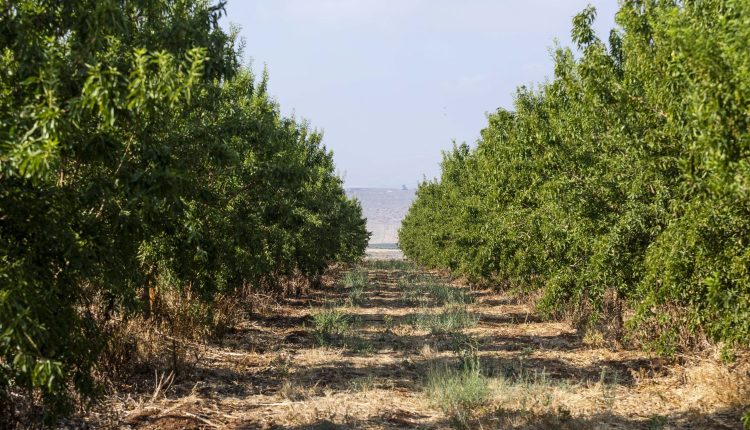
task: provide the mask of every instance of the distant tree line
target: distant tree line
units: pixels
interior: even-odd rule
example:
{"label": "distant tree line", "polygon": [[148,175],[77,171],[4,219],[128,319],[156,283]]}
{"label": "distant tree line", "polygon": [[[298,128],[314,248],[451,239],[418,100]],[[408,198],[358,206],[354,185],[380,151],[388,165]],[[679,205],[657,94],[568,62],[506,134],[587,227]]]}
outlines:
{"label": "distant tree line", "polygon": [[330,153],[321,143],[322,136],[308,125],[282,116],[276,103],[267,94],[265,73],[260,80],[242,66],[236,36],[223,31],[219,24],[225,4],[199,0],[5,0],[0,5],[0,406],[0,415],[11,414],[14,400],[8,396],[19,390],[39,399],[49,415],[69,410],[74,394],[87,398],[98,391],[93,375],[109,339],[106,328],[113,319],[156,318],[160,298],[168,293],[187,297],[209,315],[215,297],[249,290],[281,291],[285,279],[296,277],[315,283],[332,262],[352,262],[362,257],[368,238],[359,203],[346,197]]}
{"label": "distant tree line", "polygon": [[574,18],[572,36],[578,50],[559,47],[554,51],[554,77],[534,89],[518,88],[513,111],[501,109],[491,114],[476,146],[459,145],[444,154],[440,179],[423,181],[400,231],[400,246],[408,257],[427,266],[449,269],[474,281],[514,289],[539,296],[538,306],[550,316],[569,317],[584,328],[602,329],[623,339],[667,353],[693,348],[706,339],[747,348],[750,341],[750,54],[750,2],[742,0],[624,0],[615,18],[618,25],[605,42],[592,29],[596,11],[590,7]]}

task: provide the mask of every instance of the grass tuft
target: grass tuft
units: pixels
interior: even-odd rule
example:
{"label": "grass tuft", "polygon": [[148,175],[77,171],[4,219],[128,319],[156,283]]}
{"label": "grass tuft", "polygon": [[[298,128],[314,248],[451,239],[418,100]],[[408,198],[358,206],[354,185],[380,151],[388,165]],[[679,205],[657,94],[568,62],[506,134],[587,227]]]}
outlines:
{"label": "grass tuft", "polygon": [[360,268],[356,268],[344,274],[343,283],[346,288],[364,288],[367,284],[368,279],[366,270]]}
{"label": "grass tuft", "polygon": [[352,306],[360,305],[364,300],[364,293],[368,283],[367,272],[361,268],[357,268],[344,274],[343,282],[344,286],[350,289],[349,294],[349,301]]}
{"label": "grass tuft", "polygon": [[339,309],[330,307],[324,307],[312,314],[313,334],[316,343],[321,346],[326,346],[334,344],[343,337],[345,333],[349,331],[352,323],[351,317]]}
{"label": "grass tuft", "polygon": [[458,428],[468,428],[476,409],[486,404],[490,397],[491,392],[488,379],[482,375],[477,362],[473,360],[471,365],[462,365],[458,370],[445,365],[432,367],[428,372],[425,385],[425,391],[430,401],[450,418],[453,425]]}
{"label": "grass tuft", "polygon": [[369,268],[383,270],[411,271],[416,269],[416,265],[410,261],[402,260],[371,260],[365,262],[364,265]]}
{"label": "grass tuft", "polygon": [[474,297],[464,289],[455,287],[447,284],[432,284],[427,286],[427,293],[436,301],[438,305],[464,305],[474,303]]}
{"label": "grass tuft", "polygon": [[426,311],[408,316],[408,320],[411,325],[419,329],[428,329],[435,334],[458,331],[476,326],[479,320],[476,315],[468,311],[465,306],[451,306],[439,313],[430,313]]}
{"label": "grass tuft", "polygon": [[428,302],[438,306],[465,305],[470,304],[474,302],[474,298],[467,290],[447,284],[436,283],[428,281],[420,283],[401,280],[398,285],[401,289],[401,299],[406,303],[414,306],[418,305],[425,306]]}
{"label": "grass tuft", "polygon": [[366,375],[366,376],[352,380],[350,384],[351,389],[356,392],[368,392],[376,388],[376,382],[374,376],[371,374]]}
{"label": "grass tuft", "polygon": [[408,305],[412,306],[416,306],[425,307],[429,304],[429,298],[425,294],[424,289],[418,286],[403,286],[401,293],[401,300]]}
{"label": "grass tuft", "polygon": [[349,293],[348,300],[352,306],[356,306],[360,305],[364,302],[365,294],[365,288],[357,286],[358,287],[352,287]]}

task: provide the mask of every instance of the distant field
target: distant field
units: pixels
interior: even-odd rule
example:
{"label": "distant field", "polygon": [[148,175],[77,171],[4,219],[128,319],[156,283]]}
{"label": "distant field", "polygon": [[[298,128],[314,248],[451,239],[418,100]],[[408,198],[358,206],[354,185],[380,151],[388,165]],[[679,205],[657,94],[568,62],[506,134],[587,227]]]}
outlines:
{"label": "distant field", "polygon": [[398,233],[401,223],[415,197],[415,190],[410,190],[375,188],[351,188],[346,190],[348,195],[357,198],[362,204],[364,215],[367,219],[367,228],[372,234],[370,241],[370,248],[377,249],[397,249]]}
{"label": "distant field", "polygon": [[384,243],[382,244],[371,244],[370,243],[369,248],[374,249],[385,250],[389,250],[398,249],[398,244],[396,243]]}

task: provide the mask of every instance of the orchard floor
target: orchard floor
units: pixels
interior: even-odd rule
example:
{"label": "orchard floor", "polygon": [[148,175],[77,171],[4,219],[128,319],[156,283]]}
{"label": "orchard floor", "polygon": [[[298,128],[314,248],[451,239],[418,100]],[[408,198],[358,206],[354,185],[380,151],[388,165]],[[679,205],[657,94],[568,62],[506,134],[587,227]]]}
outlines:
{"label": "orchard floor", "polygon": [[[158,384],[163,373],[110,396],[104,404],[85,418],[94,428],[175,429],[217,428],[244,429],[455,428],[522,429],[740,429],[741,403],[747,404],[750,375],[747,357],[741,357],[728,367],[711,358],[686,357],[669,361],[638,352],[613,348],[603,340],[581,339],[567,323],[543,321],[530,307],[508,295],[483,290],[473,291],[457,283],[451,286],[471,296],[474,303],[442,305],[427,286],[452,283],[438,274],[403,269],[404,263],[371,262],[364,266],[369,280],[361,296],[344,286],[343,278],[321,290],[279,302],[261,316],[249,318],[219,343],[186,345],[188,360],[173,383]],[[426,389],[428,376],[438,369],[456,369],[467,354],[477,358],[485,393],[480,399],[449,408]],[[447,309],[466,309],[477,325],[461,329],[430,327],[428,315],[441,314]],[[325,310],[346,320],[340,333],[329,334],[313,318]]]}

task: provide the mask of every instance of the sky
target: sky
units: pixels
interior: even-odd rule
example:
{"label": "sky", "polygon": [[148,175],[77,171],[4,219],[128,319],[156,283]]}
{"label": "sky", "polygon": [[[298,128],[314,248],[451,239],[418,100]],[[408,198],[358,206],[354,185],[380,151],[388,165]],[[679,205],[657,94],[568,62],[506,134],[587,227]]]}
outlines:
{"label": "sky", "polygon": [[598,11],[595,27],[605,41],[613,25],[618,0],[228,0],[223,26],[238,25],[245,43],[244,58],[257,73],[268,68],[270,94],[279,102],[283,114],[307,121],[324,134],[324,145],[333,152],[338,173],[344,178],[346,187],[365,187],[414,188],[421,180],[438,176],[442,150],[451,149],[453,141],[474,144],[486,122],[486,114],[501,108],[512,109],[513,94],[519,85],[533,86],[552,77],[553,67],[550,51],[555,45],[572,46],[570,39],[572,17],[591,3]]}

